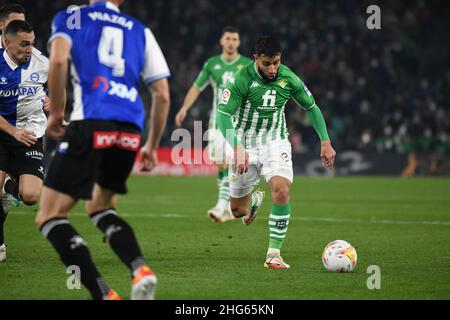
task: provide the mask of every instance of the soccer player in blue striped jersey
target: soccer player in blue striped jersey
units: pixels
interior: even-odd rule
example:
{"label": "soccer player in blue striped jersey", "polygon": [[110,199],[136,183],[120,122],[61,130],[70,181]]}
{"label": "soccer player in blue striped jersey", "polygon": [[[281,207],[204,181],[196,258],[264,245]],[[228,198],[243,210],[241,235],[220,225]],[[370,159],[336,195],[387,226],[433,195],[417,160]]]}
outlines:
{"label": "soccer player in blue striped jersey", "polygon": [[[127,193],[126,181],[132,169],[136,154],[140,149],[143,169],[150,170],[156,165],[156,151],[165,126],[170,104],[168,78],[170,74],[166,61],[152,32],[135,19],[120,12],[119,7],[123,0],[90,1],[90,5],[73,10],[61,11],[54,17],[51,36],[49,40],[50,52],[49,91],[52,102],[48,123],[47,133],[53,135],[60,132],[63,119],[63,110],[58,107],[66,81],[68,63],[71,59],[71,76],[74,89],[74,104],[69,125],[57,148],[46,177],[36,222],[44,236],[49,240],[66,266],[79,266],[81,283],[89,290],[93,299],[119,299],[118,294],[108,286],[92,261],[86,242],[70,224],[68,218],[69,211],[79,199],[87,199],[86,209],[92,221],[104,234],[105,238],[122,262],[131,270],[131,299],[149,300],[154,298],[157,278],[145,261],[131,226],[116,214],[116,194]],[[144,146],[140,148],[145,112],[139,93],[139,87],[141,78],[148,86],[152,94],[151,126]]]}

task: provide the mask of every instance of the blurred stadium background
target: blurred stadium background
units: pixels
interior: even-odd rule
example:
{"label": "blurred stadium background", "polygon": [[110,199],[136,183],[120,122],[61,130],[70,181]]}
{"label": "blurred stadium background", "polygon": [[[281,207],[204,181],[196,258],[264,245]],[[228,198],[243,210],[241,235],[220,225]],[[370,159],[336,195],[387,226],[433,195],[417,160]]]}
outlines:
{"label": "blurred stadium background", "polygon": [[[302,1],[294,0],[228,1],[135,0],[123,2],[122,11],[138,18],[153,30],[165,54],[173,75],[170,81],[172,102],[168,125],[162,144],[166,147],[174,146],[177,142],[171,141],[175,114],[181,106],[184,96],[207,58],[221,52],[218,41],[222,27],[235,24],[241,31],[241,54],[251,57],[254,41],[258,35],[270,33],[280,37],[284,51],[282,61],[296,72],[308,84],[325,116],[333,143],[338,153],[335,175],[361,174],[404,175],[450,175],[450,44],[448,40],[450,21],[445,1],[434,0],[406,1],[366,1],[346,0]],[[330,174],[322,170],[317,156],[319,145],[315,132],[308,124],[305,114],[292,104],[287,107],[288,126],[293,147],[296,173],[312,175]],[[88,1],[55,0],[51,1],[15,1],[25,6],[28,19],[36,29],[36,46],[46,53],[46,42],[50,34],[52,15],[72,4],[81,5]],[[184,126],[192,132],[195,120],[201,120],[206,131],[212,98],[211,90],[207,89],[190,111]],[[370,30],[366,27],[367,7],[373,3],[381,7],[381,30]],[[174,172],[169,164],[158,172],[166,175]],[[210,170],[196,170],[199,174],[210,173]]]}

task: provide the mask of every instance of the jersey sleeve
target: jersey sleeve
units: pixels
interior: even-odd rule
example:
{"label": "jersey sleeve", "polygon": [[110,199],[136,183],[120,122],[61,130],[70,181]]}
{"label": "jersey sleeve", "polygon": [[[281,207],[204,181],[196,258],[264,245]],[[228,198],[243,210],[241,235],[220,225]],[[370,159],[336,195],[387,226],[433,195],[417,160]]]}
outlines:
{"label": "jersey sleeve", "polygon": [[149,84],[155,81],[165,78],[170,77],[170,72],[167,63],[163,54],[153,34],[150,29],[146,28],[145,31],[145,62],[143,70],[141,75],[145,83]]}
{"label": "jersey sleeve", "polygon": [[[61,37],[68,41],[72,47],[74,33],[77,29],[74,21],[70,21],[70,16],[66,12],[62,11],[53,17],[51,35],[48,41],[48,47],[51,43],[56,37]],[[68,13],[72,14],[71,12],[68,8]]]}
{"label": "jersey sleeve", "polygon": [[247,81],[242,71],[240,71],[236,74],[234,82],[228,82],[227,86],[224,90],[220,99],[218,107],[218,112],[225,114],[231,117],[235,114],[238,109],[242,104],[248,87],[247,85]]}
{"label": "jersey sleeve", "polygon": [[307,110],[311,109],[315,105],[315,101],[313,96],[305,84],[301,81],[299,77],[294,74],[293,73],[291,78],[293,88],[292,91],[292,97],[297,104],[302,108],[305,110]]}
{"label": "jersey sleeve", "polygon": [[194,82],[193,86],[197,88],[201,91],[202,91],[207,87],[210,82],[210,74],[208,66],[208,61],[206,61],[203,66],[202,70],[201,71]]}

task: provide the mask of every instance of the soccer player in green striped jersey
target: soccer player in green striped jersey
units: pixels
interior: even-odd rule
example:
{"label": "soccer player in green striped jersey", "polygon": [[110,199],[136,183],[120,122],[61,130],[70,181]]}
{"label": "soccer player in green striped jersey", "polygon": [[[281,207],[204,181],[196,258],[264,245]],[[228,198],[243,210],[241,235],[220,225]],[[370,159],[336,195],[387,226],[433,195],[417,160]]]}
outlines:
{"label": "soccer player in green striped jersey", "polygon": [[212,86],[214,95],[212,109],[210,115],[208,134],[208,152],[210,159],[214,161],[218,169],[218,197],[217,204],[212,208],[208,210],[208,215],[214,222],[223,222],[234,219],[230,209],[230,196],[228,172],[228,163],[232,155],[232,151],[217,128],[215,115],[218,101],[228,81],[234,81],[234,74],[247,65],[253,62],[252,60],[240,55],[238,51],[240,43],[239,32],[237,28],[229,26],[223,29],[220,44],[222,47],[222,54],[209,58],[204,64],[203,68],[188,92],[181,108],[177,114],[175,121],[177,126],[180,126],[185,118],[188,111],[196,101],[200,94],[208,85]]}
{"label": "soccer player in green striped jersey", "polygon": [[253,221],[262,202],[264,193],[258,190],[252,193],[253,189],[259,182],[261,175],[265,178],[271,192],[272,206],[269,217],[269,243],[266,260],[264,266],[268,268],[290,268],[282,258],[280,252],[288,228],[291,211],[289,191],[293,180],[293,173],[291,151],[284,111],[287,101],[292,98],[300,108],[306,112],[321,141],[321,156],[323,165],[332,169],[336,153],[331,144],[323,116],[311,93],[301,79],[286,66],[281,64],[281,46],[276,38],[268,36],[258,38],[255,48],[254,63],[244,68],[235,75],[235,81],[228,84],[221,97],[217,113],[218,127],[234,151],[230,174],[231,208],[235,218],[241,217],[244,224],[248,225]]}

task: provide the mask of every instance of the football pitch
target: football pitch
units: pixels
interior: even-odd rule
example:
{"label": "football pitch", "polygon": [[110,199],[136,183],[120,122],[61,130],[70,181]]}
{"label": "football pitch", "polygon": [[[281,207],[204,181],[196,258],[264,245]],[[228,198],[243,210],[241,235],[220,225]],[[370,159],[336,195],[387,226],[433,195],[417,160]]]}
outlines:
{"label": "football pitch", "polygon": [[[263,269],[269,234],[267,223],[271,203],[268,191],[254,223],[246,227],[239,220],[216,225],[206,218],[206,210],[216,202],[216,181],[214,177],[150,177],[136,176],[129,179],[129,195],[120,199],[118,211],[134,228],[145,257],[158,276],[157,299],[193,300],[225,299],[229,300],[252,299],[450,299],[450,183],[450,179],[438,178],[417,178],[411,179],[389,178],[312,178],[296,177],[291,192],[292,215],[282,254],[291,270]],[[35,207],[22,206],[12,209],[6,223],[7,260],[0,264],[0,299],[91,299],[85,288],[68,290],[66,282],[69,276],[56,254],[34,225]],[[87,242],[98,268],[110,286],[126,300],[130,295],[130,276],[128,270],[112,252],[107,243],[102,242],[102,235],[85,216],[81,203],[72,212],[71,221]],[[322,250],[329,241],[343,239],[353,244],[358,254],[358,263],[353,273],[329,273],[324,269],[321,259]],[[369,266],[378,266],[380,271],[380,287],[369,290],[367,284],[375,274],[366,272]],[[269,191],[263,180],[260,186]]]}

